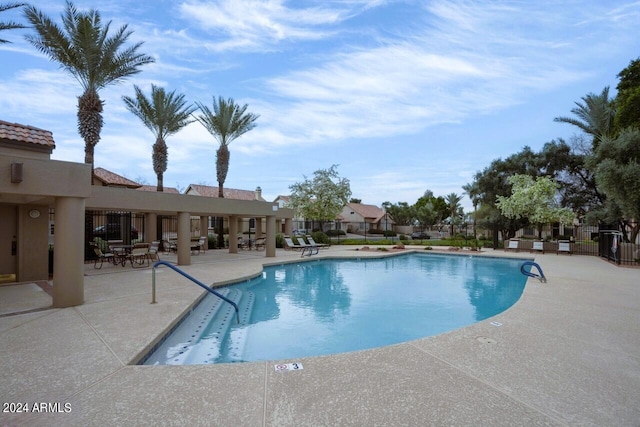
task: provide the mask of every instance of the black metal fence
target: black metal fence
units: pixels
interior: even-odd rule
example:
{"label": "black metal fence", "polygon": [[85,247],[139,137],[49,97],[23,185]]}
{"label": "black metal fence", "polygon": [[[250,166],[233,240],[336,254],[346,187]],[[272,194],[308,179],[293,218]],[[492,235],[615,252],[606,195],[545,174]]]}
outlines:
{"label": "black metal fence", "polygon": [[127,245],[142,241],[144,241],[145,231],[145,223],[143,215],[130,212],[114,212],[92,211],[85,211],[85,260],[95,259],[96,255],[89,243],[96,243],[102,247],[106,246],[102,242],[117,240]]}
{"label": "black metal fence", "polygon": [[[601,230],[596,226],[582,226],[578,227],[565,227],[561,229],[554,227],[547,232],[543,245],[545,252],[558,252],[558,241],[569,241],[570,249],[572,254],[599,256],[620,265],[640,265],[640,245],[623,241],[623,234],[619,231],[614,229],[606,230]],[[519,239],[519,250],[531,250],[537,234],[534,230],[526,229],[516,234]]]}

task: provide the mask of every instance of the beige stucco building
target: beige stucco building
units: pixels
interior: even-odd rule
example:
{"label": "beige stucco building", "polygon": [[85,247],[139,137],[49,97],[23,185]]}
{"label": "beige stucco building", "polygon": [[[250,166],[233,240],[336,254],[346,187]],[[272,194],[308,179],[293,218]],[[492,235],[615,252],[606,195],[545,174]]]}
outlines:
{"label": "beige stucco building", "polygon": [[147,241],[155,240],[154,232],[158,215],[173,215],[177,217],[178,265],[188,265],[191,261],[190,240],[191,236],[190,223],[193,216],[200,217],[205,231],[208,216],[227,217],[229,225],[229,252],[234,253],[238,251],[237,243],[238,225],[243,218],[260,218],[265,225],[266,245],[266,257],[275,257],[275,234],[281,223],[290,231],[293,210],[280,208],[275,204],[258,200],[232,200],[165,192],[142,191],[126,186],[118,187],[104,186],[92,175],[90,165],[53,160],[49,157],[55,147],[52,132],[28,126],[0,121],[0,277],[18,282],[48,280],[50,208],[55,212],[55,222],[53,278],[53,307],[79,306],[84,300],[85,211],[126,211],[144,215]]}

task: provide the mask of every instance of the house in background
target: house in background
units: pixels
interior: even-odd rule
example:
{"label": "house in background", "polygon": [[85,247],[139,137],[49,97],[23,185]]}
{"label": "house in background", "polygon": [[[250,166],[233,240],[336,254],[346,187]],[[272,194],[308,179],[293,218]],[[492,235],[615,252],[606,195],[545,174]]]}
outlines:
{"label": "house in background", "polygon": [[370,230],[393,230],[394,222],[390,215],[386,213],[384,209],[374,205],[363,204],[359,203],[347,203],[338,218],[341,224],[341,229],[350,233],[363,233]]}

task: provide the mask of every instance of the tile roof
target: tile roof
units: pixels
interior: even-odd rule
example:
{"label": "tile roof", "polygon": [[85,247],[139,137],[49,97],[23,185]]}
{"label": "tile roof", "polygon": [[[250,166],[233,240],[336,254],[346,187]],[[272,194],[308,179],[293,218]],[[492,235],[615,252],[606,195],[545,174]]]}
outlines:
{"label": "tile roof", "polygon": [[132,188],[138,188],[142,186],[138,183],[128,179],[120,175],[114,173],[103,168],[94,168],[94,177],[101,181],[106,186],[118,186]]}
{"label": "tile roof", "polygon": [[[157,185],[143,185],[139,187],[138,186],[137,190],[144,191],[152,192],[156,192],[157,190]],[[180,194],[178,190],[176,188],[163,186],[163,192],[167,193]]]}
{"label": "tile roof", "polygon": [[355,203],[349,203],[348,206],[363,217],[366,218],[371,218],[378,219],[384,216],[385,213],[384,210],[374,205],[361,204]]}
{"label": "tile roof", "polygon": [[52,151],[55,147],[55,143],[53,137],[52,132],[30,126],[15,123],[11,123],[0,120],[0,140],[5,140],[13,142],[22,143],[33,144],[44,147],[48,147]]}
{"label": "tile roof", "polygon": [[[228,188],[223,188],[224,198],[238,200],[254,200],[267,201],[260,196],[260,198],[256,200],[256,192],[252,190],[244,190]],[[188,194],[194,194],[207,197],[218,197],[218,187],[190,184],[186,192]]]}

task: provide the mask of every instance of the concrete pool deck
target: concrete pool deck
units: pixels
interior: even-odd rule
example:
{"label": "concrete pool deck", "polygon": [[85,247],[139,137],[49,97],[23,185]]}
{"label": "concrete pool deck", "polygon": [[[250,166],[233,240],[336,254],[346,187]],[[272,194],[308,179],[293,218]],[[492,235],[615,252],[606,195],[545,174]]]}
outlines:
{"label": "concrete pool deck", "polygon": [[[85,305],[63,309],[48,309],[51,300],[41,286],[30,284],[0,286],[0,390],[1,401],[0,426],[230,425],[248,426],[361,425],[471,425],[475,426],[556,425],[640,426],[640,269],[618,267],[592,256],[516,253],[486,250],[481,255],[533,258],[542,266],[549,283],[530,278],[521,299],[507,311],[495,317],[455,331],[393,346],[331,356],[237,364],[178,366],[130,366],[202,294],[202,290],[165,268],[157,271],[158,304],[151,304],[151,270],[106,266],[100,271],[86,264]],[[299,259],[299,254],[278,250],[276,258],[264,258],[264,252],[245,251],[235,255],[213,250],[192,258],[193,264],[183,269],[206,283],[230,281],[259,274],[263,265]],[[375,252],[354,251],[354,247],[334,247],[320,252],[320,256],[380,256]],[[275,372],[275,363],[302,362],[304,370]],[[9,413],[17,408],[12,403],[47,409],[47,413]]]}

